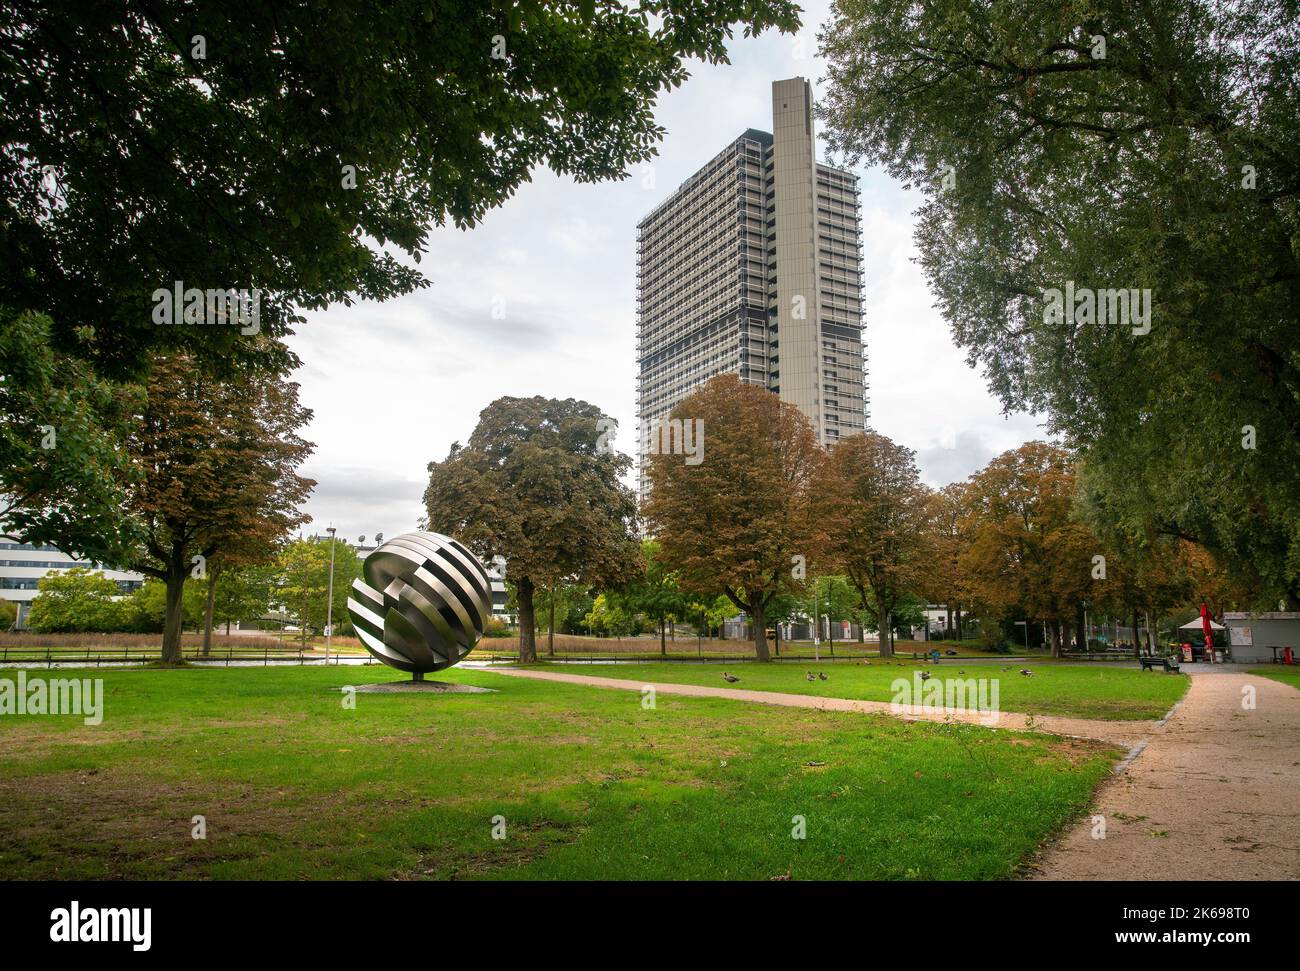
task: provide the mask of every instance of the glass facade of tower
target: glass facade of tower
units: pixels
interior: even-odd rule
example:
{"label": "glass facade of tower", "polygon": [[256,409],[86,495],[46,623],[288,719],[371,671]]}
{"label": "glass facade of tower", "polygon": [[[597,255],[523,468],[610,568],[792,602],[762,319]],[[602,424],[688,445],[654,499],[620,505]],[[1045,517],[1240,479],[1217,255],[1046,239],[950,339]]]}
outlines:
{"label": "glass facade of tower", "polygon": [[736,373],[796,404],[809,418],[824,446],[866,426],[866,371],[863,348],[861,237],[857,175],[815,162],[809,85],[801,78],[773,83],[773,134],[749,128],[638,223],[638,391],[639,483],[642,499],[648,491],[645,464],[652,426],[693,390],[720,373]]}

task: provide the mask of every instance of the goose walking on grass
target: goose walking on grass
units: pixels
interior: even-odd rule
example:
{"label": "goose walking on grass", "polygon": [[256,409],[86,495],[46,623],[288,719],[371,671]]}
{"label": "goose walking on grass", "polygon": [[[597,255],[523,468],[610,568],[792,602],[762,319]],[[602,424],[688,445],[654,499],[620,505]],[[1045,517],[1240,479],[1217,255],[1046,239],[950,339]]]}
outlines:
{"label": "goose walking on grass", "polygon": [[818,672],[818,678],[822,681],[827,681],[828,677],[825,672]]}
{"label": "goose walking on grass", "polygon": [[735,683],[739,682],[739,678],[728,673],[724,671],[722,676],[724,680],[729,683]]}

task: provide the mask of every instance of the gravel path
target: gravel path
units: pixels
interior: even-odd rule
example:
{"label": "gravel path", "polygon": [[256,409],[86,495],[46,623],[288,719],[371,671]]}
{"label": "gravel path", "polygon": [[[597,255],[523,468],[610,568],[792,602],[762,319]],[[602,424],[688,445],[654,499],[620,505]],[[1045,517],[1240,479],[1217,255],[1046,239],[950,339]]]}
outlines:
{"label": "gravel path", "polygon": [[1111,721],[1048,716],[1031,716],[1015,713],[998,713],[994,722],[987,715],[975,712],[939,713],[912,706],[902,706],[898,713],[889,702],[823,697],[799,694],[682,684],[661,683],[513,668],[490,668],[490,672],[496,674],[640,692],[647,684],[654,687],[656,694],[722,698],[766,704],[836,711],[893,714],[910,721],[957,721],[995,728],[1038,732],[1095,739],[1126,747],[1132,746],[1155,730],[1156,721]]}
{"label": "gravel path", "polygon": [[[1217,880],[1300,879],[1300,691],[1272,680],[1237,672],[1225,673],[1185,668],[1192,676],[1191,688],[1172,718],[1154,734],[1126,771],[1097,792],[1095,813],[1105,816],[1105,839],[1094,839],[1091,814],[1044,852],[1032,867],[1033,879],[1098,880]],[[1254,687],[1256,708],[1243,709],[1243,688]]]}

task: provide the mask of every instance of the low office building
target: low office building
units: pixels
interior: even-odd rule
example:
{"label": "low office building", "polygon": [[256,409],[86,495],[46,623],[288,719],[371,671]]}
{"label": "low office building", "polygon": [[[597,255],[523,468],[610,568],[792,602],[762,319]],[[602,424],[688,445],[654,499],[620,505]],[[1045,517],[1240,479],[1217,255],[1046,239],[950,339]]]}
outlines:
{"label": "low office building", "polygon": [[15,626],[19,629],[25,628],[30,607],[38,592],[38,581],[52,571],[62,571],[74,568],[84,568],[98,571],[117,583],[122,596],[128,595],[144,583],[144,574],[122,570],[70,556],[52,545],[37,545],[21,542],[11,536],[0,537],[0,598],[15,603],[18,612]]}

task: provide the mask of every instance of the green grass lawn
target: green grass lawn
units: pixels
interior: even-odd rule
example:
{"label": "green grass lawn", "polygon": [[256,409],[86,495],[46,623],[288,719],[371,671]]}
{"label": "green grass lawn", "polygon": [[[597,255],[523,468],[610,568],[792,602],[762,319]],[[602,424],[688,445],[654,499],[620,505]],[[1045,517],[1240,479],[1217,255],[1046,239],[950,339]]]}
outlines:
{"label": "green grass lawn", "polygon": [[[104,679],[104,722],[88,727],[76,716],[0,716],[0,865],[8,878],[327,878],[722,879],[976,879],[1008,877],[1041,841],[1088,809],[1092,791],[1120,754],[1116,749],[1077,740],[712,699],[659,697],[655,709],[644,709],[639,695],[457,669],[441,678],[498,689],[487,695],[356,695],[354,711],[342,707],[341,685],[399,679],[387,668],[292,668],[53,671]],[[190,838],[195,814],[207,817],[208,839]],[[492,839],[494,816],[504,816],[507,839]],[[790,837],[796,815],[806,818],[806,839]]]}
{"label": "green grass lawn", "polygon": [[1268,678],[1291,686],[1300,689],[1300,667],[1277,665],[1254,668],[1247,673]]}
{"label": "green grass lawn", "polygon": [[[684,683],[728,687],[722,678],[724,669],[742,680],[730,687],[890,702],[893,698],[891,683],[897,678],[912,680],[914,670],[928,670],[935,679],[954,677],[999,679],[999,705],[1000,711],[1114,720],[1160,718],[1183,696],[1189,683],[1188,676],[1120,668],[1038,662],[964,664],[952,658],[935,665],[923,662],[905,661],[808,665],[747,663],[696,665],[673,662],[656,664],[582,665],[537,665],[541,668],[644,682]],[[825,672],[829,680],[806,681],[806,671]],[[1030,677],[1019,674],[1022,667],[1034,672]]]}

